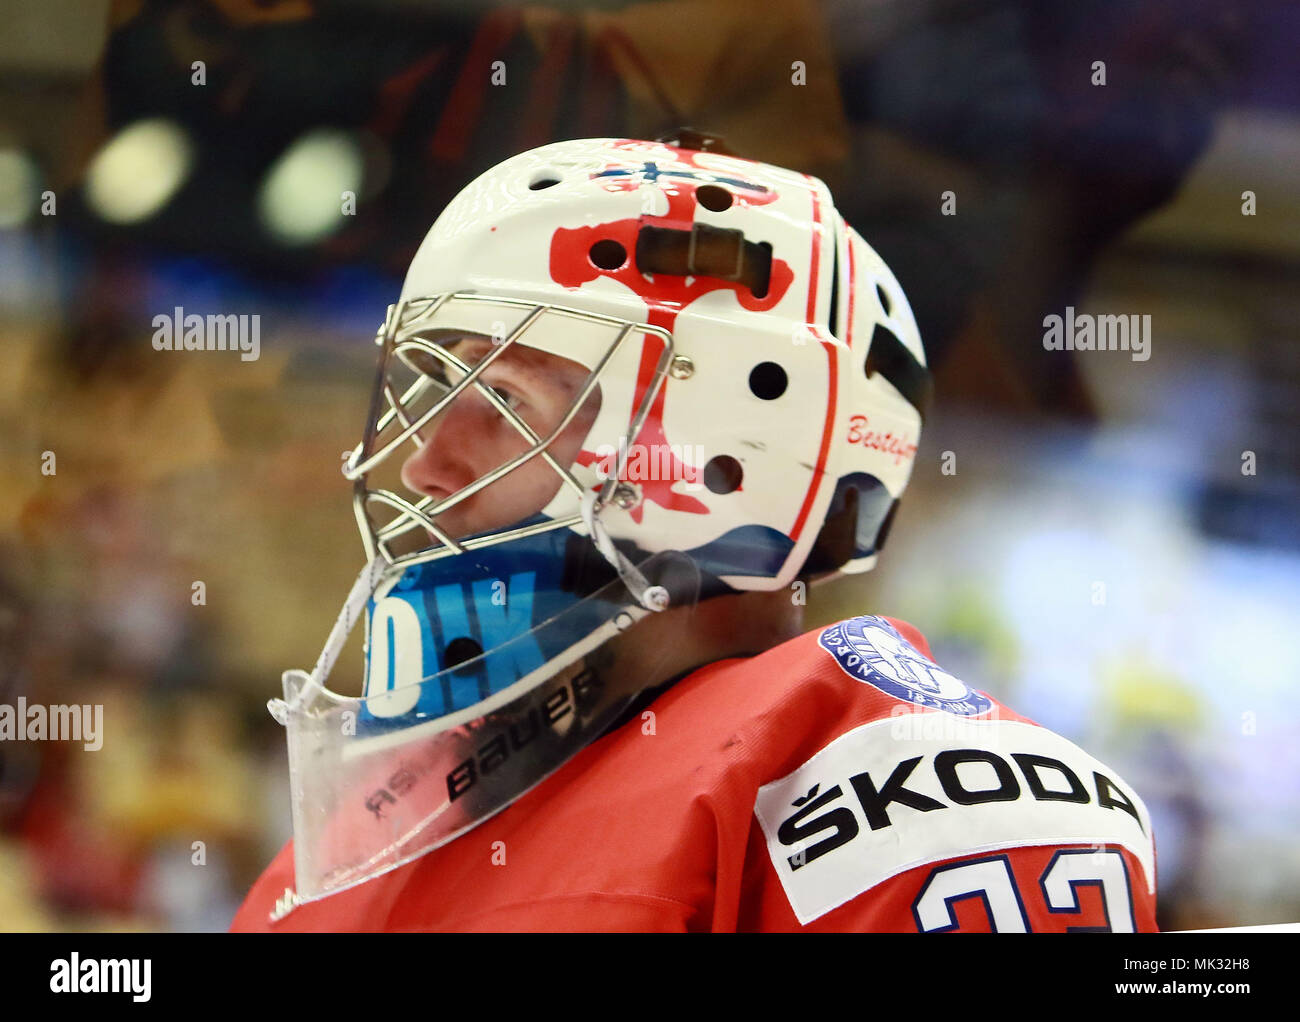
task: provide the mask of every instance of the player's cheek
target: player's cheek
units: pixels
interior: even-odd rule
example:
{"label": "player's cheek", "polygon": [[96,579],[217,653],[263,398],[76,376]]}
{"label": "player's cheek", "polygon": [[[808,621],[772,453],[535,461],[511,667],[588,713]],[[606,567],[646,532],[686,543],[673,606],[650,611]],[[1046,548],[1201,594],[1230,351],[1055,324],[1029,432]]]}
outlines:
{"label": "player's cheek", "polygon": [[[594,424],[600,408],[600,392],[596,390],[588,396],[581,407],[556,441],[565,445],[564,452],[568,457],[566,464],[570,464],[575,461],[591,428]],[[574,394],[568,395],[559,417],[561,419],[567,414],[577,397],[576,388]]]}

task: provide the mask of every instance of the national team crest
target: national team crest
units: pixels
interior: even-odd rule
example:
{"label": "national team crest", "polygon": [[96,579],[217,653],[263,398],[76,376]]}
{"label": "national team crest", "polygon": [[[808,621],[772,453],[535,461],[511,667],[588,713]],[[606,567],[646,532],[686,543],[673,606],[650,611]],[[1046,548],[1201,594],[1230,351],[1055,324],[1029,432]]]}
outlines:
{"label": "national team crest", "polygon": [[916,649],[885,619],[872,616],[859,616],[826,628],[819,636],[819,643],[851,678],[873,685],[897,699],[956,714],[974,716],[988,711],[992,705],[991,700],[940,668]]}

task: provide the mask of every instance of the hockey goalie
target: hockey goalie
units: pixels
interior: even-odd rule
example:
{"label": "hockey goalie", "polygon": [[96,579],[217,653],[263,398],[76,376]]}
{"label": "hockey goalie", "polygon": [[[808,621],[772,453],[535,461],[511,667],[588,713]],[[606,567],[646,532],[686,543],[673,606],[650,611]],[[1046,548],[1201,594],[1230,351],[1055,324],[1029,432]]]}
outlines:
{"label": "hockey goalie", "polygon": [[[289,671],[271,710],[288,734],[294,837],[255,885],[233,922],[233,930],[494,931],[1154,931],[1155,851],[1150,818],[1139,796],[1114,770],[936,664],[923,636],[908,623],[867,614],[805,632],[801,586],[873,567],[913,467],[930,381],[912,311],[889,267],[841,217],[821,180],[697,144],[601,139],[555,143],[508,159],[465,187],[432,225],[375,340],[378,366],[363,436],[344,465],[367,560],[313,671]],[[356,622],[365,628],[364,676],[348,677],[339,653]]]}

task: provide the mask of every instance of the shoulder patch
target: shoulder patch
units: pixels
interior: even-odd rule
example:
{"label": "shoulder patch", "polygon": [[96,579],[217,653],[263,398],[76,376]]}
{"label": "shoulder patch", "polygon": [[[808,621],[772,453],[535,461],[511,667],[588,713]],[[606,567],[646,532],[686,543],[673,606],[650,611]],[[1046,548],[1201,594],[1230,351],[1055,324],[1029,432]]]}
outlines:
{"label": "shoulder patch", "polygon": [[758,789],[754,810],[766,839],[771,861],[799,922],[805,925],[893,876],[918,866],[979,852],[1029,846],[1112,845],[1126,847],[1142,865],[1149,893],[1154,891],[1155,865],[1149,813],[1136,793],[1109,768],[1061,736],[1037,725],[1005,720],[962,720],[960,737],[900,737],[895,721],[883,720],[859,726],[836,738],[793,772]]}
{"label": "shoulder patch", "polygon": [[991,700],[940,668],[912,645],[885,619],[873,616],[859,616],[825,628],[819,636],[819,643],[849,677],[871,685],[900,700],[965,716],[974,716],[987,712],[992,706]]}

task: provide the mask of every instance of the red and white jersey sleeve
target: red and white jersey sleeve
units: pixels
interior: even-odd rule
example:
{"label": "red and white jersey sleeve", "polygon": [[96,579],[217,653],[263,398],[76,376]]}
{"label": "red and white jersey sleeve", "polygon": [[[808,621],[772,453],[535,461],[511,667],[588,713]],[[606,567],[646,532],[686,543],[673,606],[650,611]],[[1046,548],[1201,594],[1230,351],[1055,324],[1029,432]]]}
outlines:
{"label": "red and white jersey sleeve", "polygon": [[286,847],[253,888],[231,927],[236,930],[845,931],[1155,931],[1155,850],[1149,814],[1135,791],[1114,771],[1065,739],[1014,713],[936,666],[921,634],[902,622],[859,616],[815,631],[752,658],[723,660],[696,671],[661,695],[646,711],[596,742],[510,807],[449,844],[355,888],[300,906],[272,923],[274,904],[292,884],[292,847]]}

